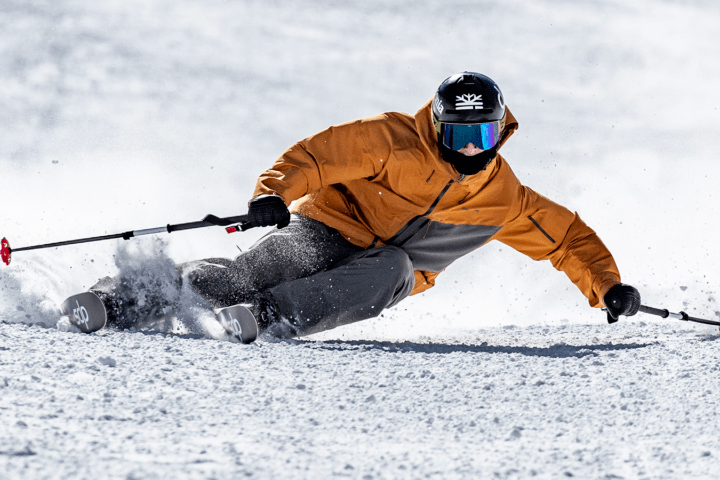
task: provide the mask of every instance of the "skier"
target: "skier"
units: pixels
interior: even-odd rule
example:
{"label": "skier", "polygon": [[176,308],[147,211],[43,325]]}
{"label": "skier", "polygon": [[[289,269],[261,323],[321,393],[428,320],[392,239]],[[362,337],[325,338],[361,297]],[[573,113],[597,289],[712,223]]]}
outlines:
{"label": "skier", "polygon": [[[453,261],[495,239],[537,260],[549,260],[556,269],[564,271],[595,308],[605,306],[611,323],[621,315],[635,315],[641,303],[636,288],[622,283],[614,259],[596,234],[577,215],[521,184],[498,151],[519,126],[506,104],[500,89],[493,80],[477,72],[456,73],[441,83],[434,97],[414,115],[392,112],[328,128],[291,146],[258,180],[247,213],[251,227],[278,226],[234,260],[217,258],[188,263],[178,267],[192,288],[216,308],[245,303],[256,319],[260,330],[287,337],[311,334],[373,317],[409,296],[432,288],[438,275]],[[112,283],[104,282],[93,289],[117,316],[119,307]]]}

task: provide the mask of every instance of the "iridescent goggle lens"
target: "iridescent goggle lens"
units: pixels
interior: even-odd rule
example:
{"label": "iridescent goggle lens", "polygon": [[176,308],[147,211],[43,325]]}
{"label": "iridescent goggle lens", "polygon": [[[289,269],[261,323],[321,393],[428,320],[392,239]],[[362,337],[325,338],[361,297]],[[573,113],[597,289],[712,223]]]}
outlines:
{"label": "iridescent goggle lens", "polygon": [[458,124],[442,123],[440,126],[440,140],[443,145],[454,151],[458,151],[470,143],[483,150],[488,150],[494,147],[498,142],[500,135],[500,121],[477,124]]}

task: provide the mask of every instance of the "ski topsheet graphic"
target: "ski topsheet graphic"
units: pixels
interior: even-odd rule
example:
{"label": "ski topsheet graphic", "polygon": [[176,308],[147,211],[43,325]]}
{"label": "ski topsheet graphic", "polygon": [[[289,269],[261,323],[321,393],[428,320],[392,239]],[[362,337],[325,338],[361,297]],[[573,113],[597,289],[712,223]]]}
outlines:
{"label": "ski topsheet graphic", "polygon": [[99,330],[105,326],[107,318],[107,313],[104,304],[96,294],[92,292],[85,292],[71,296],[64,301],[60,307],[62,314],[68,316],[72,324],[76,326],[82,331],[86,333],[90,333]]}
{"label": "ski topsheet graphic", "polygon": [[229,334],[233,336],[243,343],[251,343],[257,338],[259,331],[257,321],[251,312],[244,305],[234,305],[229,307],[223,308],[215,311],[217,319]]}
{"label": "ski topsheet graphic", "polygon": [[[76,326],[83,332],[91,333],[106,327],[107,313],[105,305],[94,292],[84,292],[67,298],[60,307],[62,315],[68,316],[71,323]],[[257,322],[251,311],[242,305],[235,305],[214,311],[216,318],[226,331],[243,343],[251,343],[259,336],[259,330]]]}

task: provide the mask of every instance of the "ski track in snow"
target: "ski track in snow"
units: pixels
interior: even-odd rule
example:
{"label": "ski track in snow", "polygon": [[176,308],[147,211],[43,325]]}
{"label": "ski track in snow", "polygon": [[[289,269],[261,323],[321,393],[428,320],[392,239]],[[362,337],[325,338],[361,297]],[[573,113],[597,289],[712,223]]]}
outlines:
{"label": "ski track in snow", "polygon": [[320,341],[307,340],[263,341],[247,346],[200,336],[109,330],[87,336],[22,324],[0,323],[0,478],[13,478],[363,478],[717,478],[720,422],[716,406],[720,353],[717,330],[663,320],[658,322],[626,321],[618,324],[488,328],[441,337],[398,342],[379,339]]}

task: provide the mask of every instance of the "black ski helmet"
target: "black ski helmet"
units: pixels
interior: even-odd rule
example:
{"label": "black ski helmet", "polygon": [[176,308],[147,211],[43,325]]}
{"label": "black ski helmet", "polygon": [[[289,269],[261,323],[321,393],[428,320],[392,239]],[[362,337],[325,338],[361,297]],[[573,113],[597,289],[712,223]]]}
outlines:
{"label": "black ski helmet", "polygon": [[[462,174],[475,174],[484,169],[497,155],[497,149],[504,129],[506,112],[504,99],[501,90],[493,80],[482,74],[471,72],[456,73],[448,78],[439,86],[432,103],[433,122],[438,136],[438,146],[444,160],[452,164]],[[456,151],[465,146],[468,140],[485,151],[475,156],[466,156]]]}

